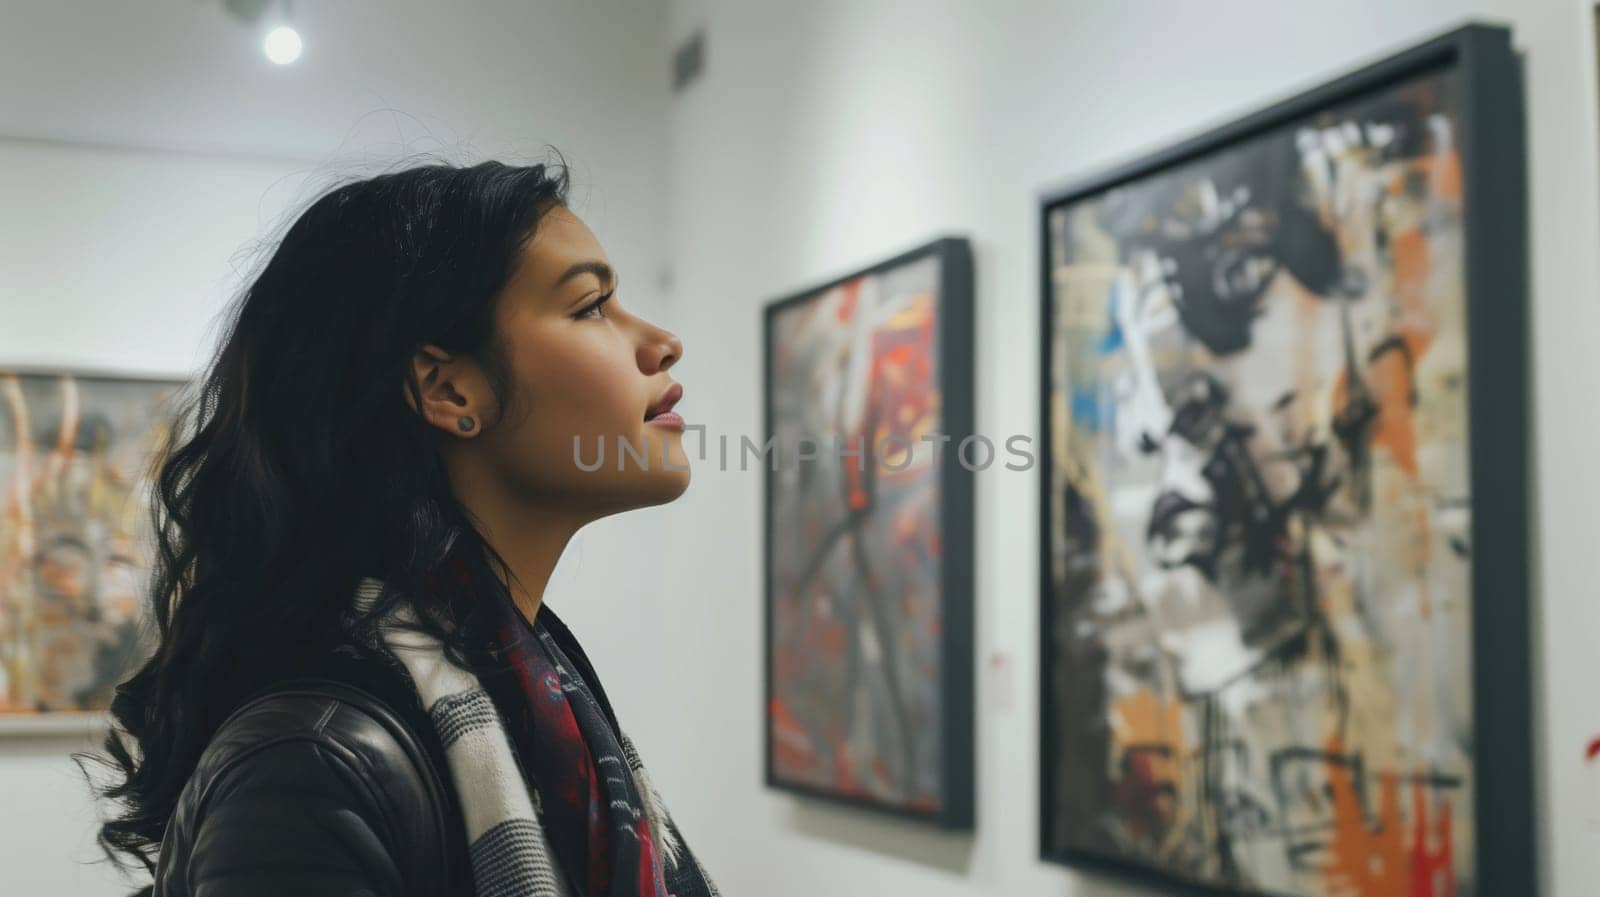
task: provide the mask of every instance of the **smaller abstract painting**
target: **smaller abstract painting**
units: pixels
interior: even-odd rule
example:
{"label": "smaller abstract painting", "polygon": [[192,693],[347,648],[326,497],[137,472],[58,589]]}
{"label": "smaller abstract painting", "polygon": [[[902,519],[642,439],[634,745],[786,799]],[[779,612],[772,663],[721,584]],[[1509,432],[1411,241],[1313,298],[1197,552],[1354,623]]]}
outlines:
{"label": "smaller abstract painting", "polygon": [[149,467],[166,436],[167,406],[184,384],[181,380],[136,379],[71,372],[27,372],[0,368],[0,591],[0,731],[39,731],[107,710],[114,687],[131,670],[143,648],[141,600],[153,547],[149,524]]}
{"label": "smaller abstract painting", "polygon": [[972,431],[972,268],[967,242],[947,238],[823,286],[769,304],[765,314],[765,441],[761,463],[766,467],[767,783],[773,787],[958,829],[972,825],[972,744],[971,471],[957,460],[956,448]]}

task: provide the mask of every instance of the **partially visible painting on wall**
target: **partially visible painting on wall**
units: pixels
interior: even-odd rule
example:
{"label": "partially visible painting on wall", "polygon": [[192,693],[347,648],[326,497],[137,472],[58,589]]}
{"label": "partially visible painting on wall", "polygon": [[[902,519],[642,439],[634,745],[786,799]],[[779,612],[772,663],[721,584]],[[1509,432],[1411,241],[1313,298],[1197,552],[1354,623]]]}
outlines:
{"label": "partially visible painting on wall", "polygon": [[972,265],[967,242],[950,237],[867,269],[769,304],[765,316],[766,524],[766,760],[768,785],[953,829],[970,828],[972,820],[971,472],[957,462],[952,448],[972,431]]}
{"label": "partially visible painting on wall", "polygon": [[1515,74],[1505,31],[1473,26],[1158,156],[1047,197],[1042,203],[1043,279],[1042,725],[1042,856],[1220,893],[1309,897],[1459,897],[1533,893],[1531,826],[1524,509],[1522,165]]}
{"label": "partially visible painting on wall", "polygon": [[0,604],[0,732],[37,729],[108,709],[113,687],[129,672],[143,646],[141,598],[153,549],[149,521],[149,467],[166,436],[168,406],[184,381],[129,378],[70,371],[0,369]]}

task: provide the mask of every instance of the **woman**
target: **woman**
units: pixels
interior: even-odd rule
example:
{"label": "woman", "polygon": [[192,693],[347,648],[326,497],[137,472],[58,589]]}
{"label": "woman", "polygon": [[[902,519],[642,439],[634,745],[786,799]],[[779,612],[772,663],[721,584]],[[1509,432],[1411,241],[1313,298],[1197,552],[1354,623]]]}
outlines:
{"label": "woman", "polygon": [[349,184],[325,193],[298,217],[246,292],[220,350],[156,472],[158,550],[150,590],[160,641],[150,660],[119,688],[111,709],[120,729],[105,741],[119,778],[102,792],[125,805],[99,836],[110,855],[134,858],[154,875],[154,897],[225,895],[713,895],[717,892],[665,811],[579,645],[541,596],[563,548],[582,525],[615,512],[673,501],[689,484],[672,367],[684,354],[677,337],[624,309],[607,255],[566,201],[566,168],[485,163],[469,167],[430,164]]}

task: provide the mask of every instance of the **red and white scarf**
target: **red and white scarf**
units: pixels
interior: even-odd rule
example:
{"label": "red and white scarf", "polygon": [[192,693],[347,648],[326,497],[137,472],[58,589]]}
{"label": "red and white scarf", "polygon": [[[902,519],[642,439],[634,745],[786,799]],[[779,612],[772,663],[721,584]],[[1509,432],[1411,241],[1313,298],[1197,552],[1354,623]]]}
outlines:
{"label": "red and white scarf", "polygon": [[[385,648],[405,667],[444,746],[450,772],[461,800],[476,895],[489,897],[720,897],[717,888],[684,843],[632,744],[570,657],[574,653],[593,674],[575,639],[546,607],[532,626],[503,599],[482,605],[511,669],[479,675],[451,664],[436,639],[412,630],[390,626],[384,629]],[[380,580],[366,576],[356,591],[357,608],[370,607],[384,588]],[[393,620],[409,620],[410,609],[402,604]]]}

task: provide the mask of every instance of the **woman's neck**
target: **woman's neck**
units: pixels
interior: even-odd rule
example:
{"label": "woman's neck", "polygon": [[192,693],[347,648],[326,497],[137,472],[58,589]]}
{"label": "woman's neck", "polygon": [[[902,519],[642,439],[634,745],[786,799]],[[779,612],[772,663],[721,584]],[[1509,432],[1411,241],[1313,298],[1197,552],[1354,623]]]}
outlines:
{"label": "woman's neck", "polygon": [[585,521],[574,519],[570,515],[527,508],[506,500],[502,491],[489,497],[478,495],[462,495],[461,500],[474,517],[484,541],[505,561],[509,571],[495,569],[517,609],[530,624],[536,620],[546,588],[555,567],[571,538]]}
{"label": "woman's neck", "polygon": [[536,620],[546,588],[554,569],[576,528],[539,517],[521,522],[503,520],[497,524],[478,514],[489,530],[484,535],[485,539],[506,562],[510,572],[509,582],[502,571],[498,571],[515,606],[530,624]]}

